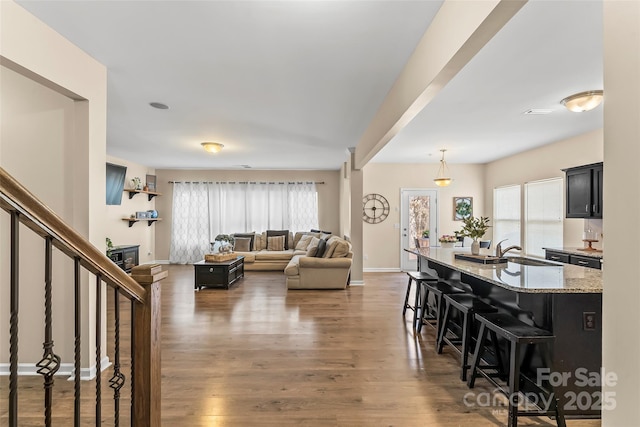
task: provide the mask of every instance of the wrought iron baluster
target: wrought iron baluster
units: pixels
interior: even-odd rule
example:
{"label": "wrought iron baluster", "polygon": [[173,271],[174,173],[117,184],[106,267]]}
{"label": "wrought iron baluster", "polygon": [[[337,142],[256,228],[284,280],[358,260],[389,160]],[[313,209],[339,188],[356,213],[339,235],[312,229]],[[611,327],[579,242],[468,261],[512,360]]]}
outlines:
{"label": "wrought iron baluster", "polygon": [[114,288],[114,307],[115,329],[114,337],[115,339],[114,364],[114,373],[110,380],[110,386],[114,391],[114,426],[119,427],[119,417],[120,413],[119,409],[120,397],[120,390],[123,386],[125,382],[125,377],[120,370],[120,321],[119,298],[119,294],[118,289]]}
{"label": "wrought iron baluster", "polygon": [[51,413],[53,401],[52,397],[53,393],[54,377],[60,366],[60,357],[53,352],[52,323],[52,238],[48,236],[45,240],[45,340],[43,344],[43,357],[37,364],[37,373],[43,375],[44,379],[45,406],[44,410],[45,426],[50,427],[52,422],[51,419]]}
{"label": "wrought iron baluster", "polygon": [[9,427],[18,427],[18,323],[19,299],[19,213],[15,211],[11,211],[11,234],[10,283],[10,367],[9,392]]}
{"label": "wrought iron baluster", "polygon": [[74,354],[75,358],[74,363],[74,427],[80,427],[80,397],[81,390],[80,386],[81,366],[81,298],[80,291],[81,293],[80,273],[81,261],[79,257],[74,257],[74,275],[75,297],[75,343]]}
{"label": "wrought iron baluster", "polygon": [[96,416],[96,426],[101,426],[101,342],[102,320],[102,300],[101,296],[102,284],[102,277],[99,273],[96,277],[96,332],[95,330],[96,340],[96,406],[95,410]]}

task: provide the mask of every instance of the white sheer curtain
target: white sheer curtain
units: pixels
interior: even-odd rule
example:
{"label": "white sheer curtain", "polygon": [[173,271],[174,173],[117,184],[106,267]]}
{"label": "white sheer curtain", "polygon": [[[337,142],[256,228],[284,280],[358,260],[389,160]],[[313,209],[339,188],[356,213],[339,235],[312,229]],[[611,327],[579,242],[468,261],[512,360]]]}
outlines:
{"label": "white sheer curtain", "polygon": [[219,234],[230,234],[236,232],[260,232],[269,229],[287,229],[293,232],[318,228],[318,212],[317,189],[315,183],[174,183],[172,232],[170,258],[171,263],[192,263],[201,260],[209,248],[209,244]]}
{"label": "white sheer curtain", "polygon": [[288,184],[288,197],[289,219],[288,228],[292,230],[308,230],[318,227],[318,206],[317,189],[315,183],[296,183],[294,184]]}
{"label": "white sheer curtain", "polygon": [[210,237],[210,231],[209,198],[207,184],[199,183],[175,183],[173,190],[173,204],[170,252],[170,263],[190,263],[202,260],[209,247]]}

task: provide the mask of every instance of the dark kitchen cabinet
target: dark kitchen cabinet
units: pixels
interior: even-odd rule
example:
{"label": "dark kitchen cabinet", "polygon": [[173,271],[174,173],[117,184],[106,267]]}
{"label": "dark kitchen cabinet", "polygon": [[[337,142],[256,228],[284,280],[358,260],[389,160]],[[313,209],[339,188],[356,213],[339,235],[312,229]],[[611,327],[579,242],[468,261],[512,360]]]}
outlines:
{"label": "dark kitchen cabinet", "polygon": [[566,218],[602,218],[603,207],[602,200],[603,178],[603,163],[597,163],[573,168],[565,169],[566,177]]}

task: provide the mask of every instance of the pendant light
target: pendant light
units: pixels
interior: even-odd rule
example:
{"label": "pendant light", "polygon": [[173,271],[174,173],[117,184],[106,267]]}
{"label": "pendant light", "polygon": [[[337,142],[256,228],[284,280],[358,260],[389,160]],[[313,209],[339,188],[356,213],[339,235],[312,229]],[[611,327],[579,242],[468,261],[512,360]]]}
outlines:
{"label": "pendant light", "polygon": [[440,164],[436,178],[434,180],[435,184],[440,187],[445,187],[449,185],[452,181],[449,175],[449,171],[444,158],[444,153],[448,150],[444,149],[441,149],[442,155],[440,162]]}

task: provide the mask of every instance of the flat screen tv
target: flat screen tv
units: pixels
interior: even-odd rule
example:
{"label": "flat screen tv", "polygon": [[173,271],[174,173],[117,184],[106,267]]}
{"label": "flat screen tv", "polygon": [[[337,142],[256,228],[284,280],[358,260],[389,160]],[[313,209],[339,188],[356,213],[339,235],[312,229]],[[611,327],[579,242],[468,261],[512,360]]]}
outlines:
{"label": "flat screen tv", "polygon": [[106,163],[106,205],[120,205],[124,188],[124,185],[127,168],[126,166],[119,165],[108,163]]}

